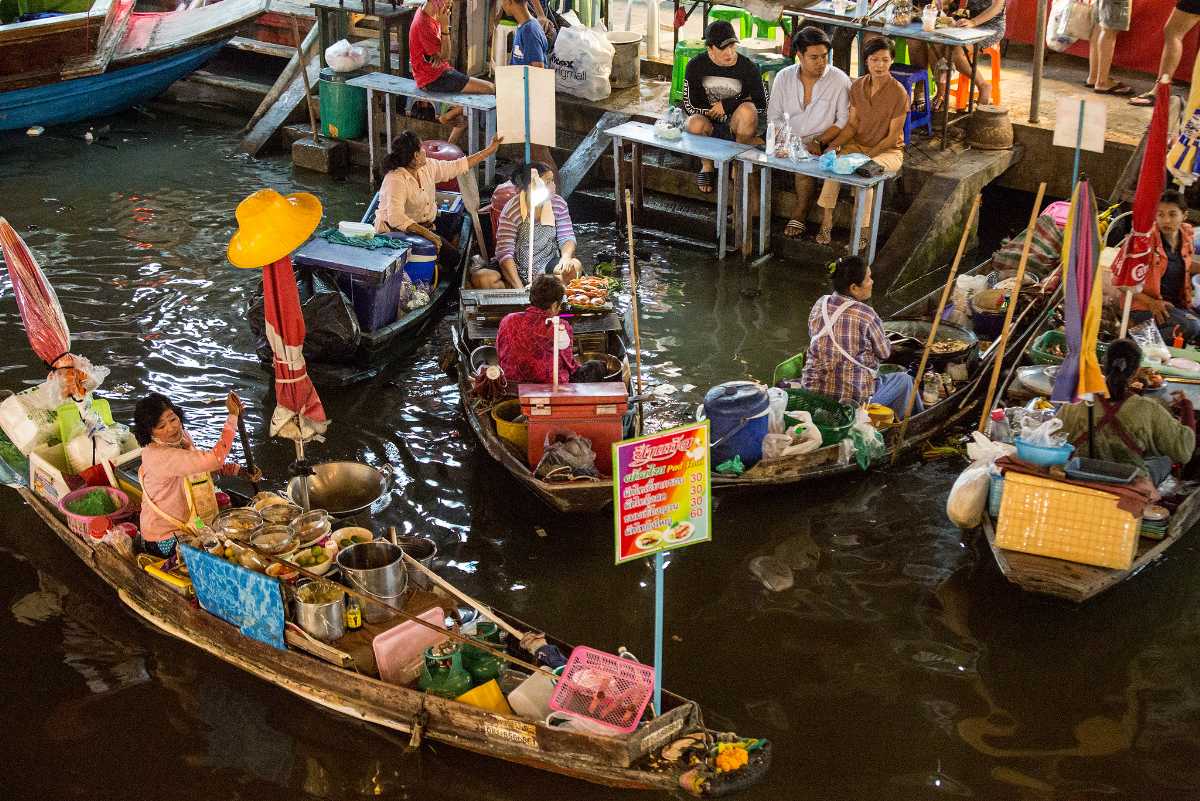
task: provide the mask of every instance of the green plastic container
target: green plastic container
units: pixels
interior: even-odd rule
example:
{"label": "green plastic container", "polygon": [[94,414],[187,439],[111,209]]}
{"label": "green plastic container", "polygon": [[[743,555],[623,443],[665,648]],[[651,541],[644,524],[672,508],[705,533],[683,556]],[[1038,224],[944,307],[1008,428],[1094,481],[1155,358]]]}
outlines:
{"label": "green plastic container", "polygon": [[707,47],[702,39],[691,39],[689,40],[680,40],[675,47],[670,98],[670,105],[677,105],[682,98],[684,78],[687,65],[691,59],[705,52]]}
{"label": "green plastic container", "polygon": [[799,352],[776,366],[773,372],[772,381],[772,386],[777,386],[784,381],[798,380],[801,376],[803,368],[805,362],[806,352]]}
{"label": "green plastic container", "polygon": [[718,20],[724,20],[730,22],[733,26],[740,39],[749,38],[751,33],[751,25],[752,15],[744,9],[726,6],[713,6],[708,15],[709,23]]}
{"label": "green plastic container", "polygon": [[[1031,358],[1035,364],[1044,365],[1058,365],[1062,363],[1064,357],[1053,354],[1049,351],[1050,347],[1057,345],[1065,351],[1066,343],[1064,332],[1056,329],[1044,332],[1031,346],[1030,353]],[[1097,358],[1102,362],[1107,350],[1107,345],[1103,343],[1097,343]]]}
{"label": "green plastic container", "polygon": [[826,396],[803,389],[787,389],[788,398],[787,411],[806,411],[810,413],[816,426],[822,435],[822,446],[835,445],[847,436],[853,424],[856,410],[854,406]]}
{"label": "green plastic container", "polygon": [[323,68],[320,73],[321,77],[318,87],[322,133],[332,138],[348,140],[356,139],[364,135],[366,128],[366,90],[360,87],[350,86],[346,83],[348,75],[336,72],[330,68]]}

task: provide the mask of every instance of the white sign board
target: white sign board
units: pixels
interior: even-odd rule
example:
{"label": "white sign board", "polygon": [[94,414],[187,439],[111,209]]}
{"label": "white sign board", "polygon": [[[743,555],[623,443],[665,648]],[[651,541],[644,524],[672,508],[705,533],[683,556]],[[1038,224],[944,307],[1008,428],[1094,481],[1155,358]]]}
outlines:
{"label": "white sign board", "polygon": [[[1057,100],[1053,145],[1075,149],[1078,140],[1081,149],[1100,153],[1104,151],[1107,106],[1101,101],[1087,99],[1081,96],[1060,96]],[[1082,109],[1082,137],[1079,131]]]}
{"label": "white sign board", "polygon": [[525,73],[528,72],[529,99],[529,138],[531,143],[553,147],[556,143],[555,72],[550,69],[520,66],[504,66],[496,68],[497,132],[507,145],[523,143],[526,138],[525,95]]}

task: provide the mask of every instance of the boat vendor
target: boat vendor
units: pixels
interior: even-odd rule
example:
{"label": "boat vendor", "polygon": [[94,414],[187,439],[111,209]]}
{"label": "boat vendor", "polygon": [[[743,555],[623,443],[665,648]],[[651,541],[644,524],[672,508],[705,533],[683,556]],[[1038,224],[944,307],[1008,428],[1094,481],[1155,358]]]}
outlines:
{"label": "boat vendor", "polygon": [[[553,343],[550,320],[559,314],[565,293],[564,285],[556,276],[543,274],[536,276],[530,288],[530,306],[523,311],[510,313],[501,321],[496,338],[496,347],[500,366],[510,387],[525,383],[549,384],[553,379]],[[561,335],[558,354],[560,383],[601,381],[606,370],[603,361],[591,360],[580,365],[573,356],[573,328],[564,320],[560,322]]]}
{"label": "boat vendor", "polygon": [[[876,368],[890,355],[892,349],[878,314],[867,302],[872,295],[873,281],[870,268],[861,257],[842,257],[834,263],[832,276],[833,292],[818,299],[809,315],[808,326],[810,340],[800,384],[804,389],[859,405],[872,402],[892,408],[899,420],[903,416],[913,385],[912,377],[905,371],[881,375]],[[917,392],[913,410],[918,412],[923,409],[921,397]]]}
{"label": "boat vendor", "polygon": [[1200,319],[1193,307],[1193,290],[1191,277],[1200,273],[1200,263],[1194,258],[1194,229],[1186,222],[1187,205],[1182,193],[1169,189],[1161,197],[1156,211],[1154,245],[1142,291],[1132,298],[1130,319],[1138,324],[1153,318],[1160,328],[1167,342],[1172,342],[1174,329],[1178,327],[1184,338],[1191,343],[1200,339]]}
{"label": "boat vendor", "polygon": [[244,413],[244,407],[236,394],[230,391],[225,402],[228,415],[216,447],[207,451],[196,448],[185,428],[183,411],[162,394],[152,393],[137,403],[134,414],[134,434],[142,450],[139,478],[143,493],[140,530],[145,549],[148,553],[165,557],[174,553],[178,536],[194,535],[201,526],[210,526],[219,512],[211,472],[218,471],[223,475],[239,475],[253,482],[262,479],[258,469],[251,473],[238,464],[224,461],[233,443],[239,416]]}
{"label": "boat vendor", "polygon": [[[1177,391],[1169,407],[1162,401],[1133,394],[1128,385],[1142,363],[1142,351],[1130,338],[1111,342],[1105,355],[1104,369],[1109,398],[1097,397],[1092,435],[1095,458],[1133,465],[1145,472],[1156,486],[1169,475],[1173,464],[1188,464],[1193,456],[1196,441],[1194,405]],[[1088,442],[1088,412],[1085,402],[1061,407],[1058,414],[1063,423],[1063,431],[1080,454],[1086,453]]]}
{"label": "boat vendor", "polygon": [[449,267],[458,263],[460,256],[455,246],[462,219],[460,214],[439,214],[436,198],[436,184],[459,177],[495,153],[502,141],[502,137],[496,136],[486,148],[468,156],[451,161],[431,159],[423,152],[421,138],[407,129],[394,139],[384,163],[386,174],[381,185],[379,203],[374,222],[376,233],[411,233],[427,239],[438,249],[438,263]]}
{"label": "boat vendor", "polygon": [[[544,163],[520,164],[514,171],[511,180],[519,192],[507,202],[501,213],[496,234],[496,255],[499,271],[488,268],[473,270],[471,284],[477,288],[522,288],[529,273],[530,253],[529,240],[530,236],[529,189],[531,181],[535,182],[534,201],[541,197],[533,212],[533,274],[553,273],[565,284],[582,275],[581,262],[575,257],[576,239],[567,203],[556,191],[554,170]],[[540,181],[546,185],[543,193],[535,183]]]}

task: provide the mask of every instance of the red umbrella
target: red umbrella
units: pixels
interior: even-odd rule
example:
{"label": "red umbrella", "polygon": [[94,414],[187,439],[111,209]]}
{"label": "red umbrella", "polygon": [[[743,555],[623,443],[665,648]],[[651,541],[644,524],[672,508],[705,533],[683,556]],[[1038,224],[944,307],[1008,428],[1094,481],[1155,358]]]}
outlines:
{"label": "red umbrella", "polygon": [[1133,204],[1131,233],[1123,241],[1112,268],[1115,287],[1127,287],[1120,335],[1124,338],[1128,322],[1132,295],[1145,279],[1149,264],[1157,205],[1165,186],[1165,180],[1170,89],[1169,83],[1157,82],[1154,109],[1148,133]]}
{"label": "red umbrella", "polygon": [[21,317],[32,348],[42,361],[51,366],[70,351],[70,333],[55,292],[26,244],[7,220],[0,216],[0,244]]}

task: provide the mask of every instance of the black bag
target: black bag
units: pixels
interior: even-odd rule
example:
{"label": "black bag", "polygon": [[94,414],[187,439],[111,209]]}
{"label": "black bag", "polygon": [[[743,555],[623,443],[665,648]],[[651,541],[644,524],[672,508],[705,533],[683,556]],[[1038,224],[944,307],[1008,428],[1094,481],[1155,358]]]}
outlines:
{"label": "black bag", "polygon": [[880,176],[885,173],[885,168],[874,160],[869,160],[864,163],[854,170],[854,174],[868,178],[872,178]]}

